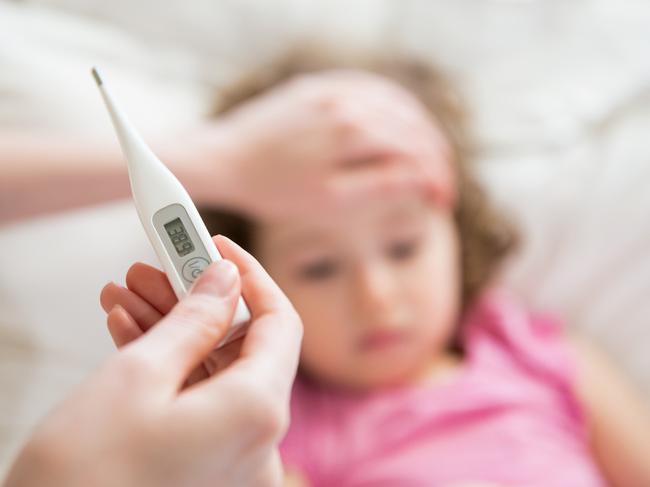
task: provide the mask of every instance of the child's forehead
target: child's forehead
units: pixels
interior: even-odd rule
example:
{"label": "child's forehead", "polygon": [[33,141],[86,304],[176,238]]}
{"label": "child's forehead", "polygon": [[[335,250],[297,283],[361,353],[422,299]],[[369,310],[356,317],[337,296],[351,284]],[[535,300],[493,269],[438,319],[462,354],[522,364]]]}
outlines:
{"label": "child's forehead", "polygon": [[258,237],[265,246],[278,247],[292,246],[298,247],[325,242],[339,242],[366,236],[380,236],[384,234],[398,232],[406,227],[419,224],[434,213],[433,205],[416,195],[404,195],[397,197],[379,199],[345,208],[324,210],[315,215],[305,215],[259,225]]}

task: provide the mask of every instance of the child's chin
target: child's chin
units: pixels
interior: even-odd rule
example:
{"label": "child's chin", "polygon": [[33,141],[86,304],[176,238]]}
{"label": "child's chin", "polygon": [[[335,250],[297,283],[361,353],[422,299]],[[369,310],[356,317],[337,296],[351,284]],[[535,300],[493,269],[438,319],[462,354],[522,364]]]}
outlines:
{"label": "child's chin", "polygon": [[304,379],[315,381],[330,388],[341,390],[361,393],[383,389],[410,385],[418,380],[418,374],[421,368],[418,364],[413,362],[411,357],[400,360],[393,356],[382,361],[375,361],[371,364],[358,364],[345,373],[340,371],[336,374],[324,374],[301,366],[301,373]]}
{"label": "child's chin", "polygon": [[406,386],[414,383],[417,379],[417,375],[414,371],[415,368],[405,364],[398,368],[395,363],[386,362],[392,367],[384,365],[380,368],[375,368],[348,378],[348,386],[360,390],[373,390]]}

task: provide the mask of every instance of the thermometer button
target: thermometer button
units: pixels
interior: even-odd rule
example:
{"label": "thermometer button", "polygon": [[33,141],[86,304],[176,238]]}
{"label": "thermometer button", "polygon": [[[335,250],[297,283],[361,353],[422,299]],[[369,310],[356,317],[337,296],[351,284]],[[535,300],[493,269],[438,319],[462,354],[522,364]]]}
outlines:
{"label": "thermometer button", "polygon": [[209,264],[209,261],[204,258],[200,257],[196,257],[187,261],[184,265],[182,269],[182,273],[184,278],[189,282],[193,282],[203,271]]}

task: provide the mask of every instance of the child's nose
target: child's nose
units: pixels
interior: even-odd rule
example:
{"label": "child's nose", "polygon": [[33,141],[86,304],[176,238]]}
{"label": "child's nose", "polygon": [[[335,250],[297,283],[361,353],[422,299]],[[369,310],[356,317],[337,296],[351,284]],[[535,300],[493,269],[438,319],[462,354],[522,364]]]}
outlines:
{"label": "child's nose", "polygon": [[378,265],[364,265],[357,268],[355,274],[354,291],[356,302],[356,306],[360,314],[361,321],[372,324],[376,322],[388,322],[392,321],[392,317],[397,313],[399,290],[396,281],[391,274],[389,269],[386,266]]}

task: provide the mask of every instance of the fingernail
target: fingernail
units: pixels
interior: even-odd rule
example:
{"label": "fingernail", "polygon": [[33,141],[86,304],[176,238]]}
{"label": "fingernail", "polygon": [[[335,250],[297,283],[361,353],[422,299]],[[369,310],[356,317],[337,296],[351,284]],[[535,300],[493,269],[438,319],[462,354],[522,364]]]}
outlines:
{"label": "fingernail", "polygon": [[221,296],[225,296],[229,295],[235,283],[238,276],[238,269],[232,262],[225,259],[223,259],[211,264],[195,282],[190,292],[193,294],[202,293]]}

